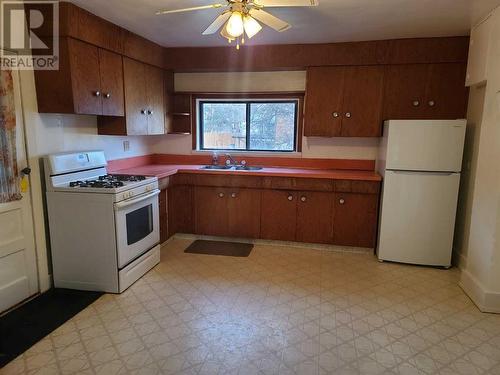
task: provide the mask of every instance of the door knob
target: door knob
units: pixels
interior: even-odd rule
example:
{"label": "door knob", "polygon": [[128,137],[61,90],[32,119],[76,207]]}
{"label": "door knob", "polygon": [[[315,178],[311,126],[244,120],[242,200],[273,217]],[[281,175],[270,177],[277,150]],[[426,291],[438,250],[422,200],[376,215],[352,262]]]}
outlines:
{"label": "door knob", "polygon": [[236,193],[232,193],[231,196],[232,198],[236,198],[237,196],[237,194]]}
{"label": "door knob", "polygon": [[307,200],[308,199],[304,196],[302,196],[301,199],[302,202],[306,202]]}
{"label": "door knob", "polygon": [[412,105],[415,107],[417,107],[421,104],[420,103],[418,100],[414,100],[416,101],[413,101]]}
{"label": "door knob", "polygon": [[222,192],[217,195],[221,198],[225,197],[224,196],[224,192],[223,194]]}
{"label": "door knob", "polygon": [[339,117],[339,113],[337,112],[333,112],[332,116],[335,118],[338,118]]}
{"label": "door knob", "polygon": [[111,96],[111,94],[109,93],[105,93],[104,96],[105,98],[109,99]]}
{"label": "door knob", "polygon": [[428,102],[428,105],[431,107],[435,106],[435,101],[432,100]]}
{"label": "door knob", "polygon": [[352,113],[348,112],[344,115],[348,118],[351,118],[351,114]]}
{"label": "door knob", "polygon": [[286,198],[290,201],[293,201],[293,197],[294,196],[290,195]]}
{"label": "door knob", "polygon": [[345,199],[341,198],[340,200],[339,198],[339,203],[342,205],[346,204],[345,203]]}
{"label": "door knob", "polygon": [[95,91],[94,95],[97,97],[100,97],[101,93],[100,91]]}

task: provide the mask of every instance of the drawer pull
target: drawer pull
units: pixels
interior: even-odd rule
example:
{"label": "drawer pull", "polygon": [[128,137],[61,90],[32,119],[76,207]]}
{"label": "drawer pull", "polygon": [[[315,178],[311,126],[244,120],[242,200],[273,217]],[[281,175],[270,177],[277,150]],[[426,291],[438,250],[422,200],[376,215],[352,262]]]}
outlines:
{"label": "drawer pull", "polygon": [[428,102],[428,104],[430,107],[434,107],[435,105],[435,101],[432,100]]}
{"label": "drawer pull", "polygon": [[349,112],[348,112],[345,114],[346,118],[351,118],[352,116],[353,115]]}
{"label": "drawer pull", "polygon": [[236,193],[232,193],[231,196],[231,198],[236,198],[237,196],[237,194]]}
{"label": "drawer pull", "polygon": [[218,194],[219,198],[223,198],[224,196],[224,192],[223,194],[222,192]]}
{"label": "drawer pull", "polygon": [[414,107],[418,107],[420,104],[421,103],[417,100],[414,100],[416,101],[412,101],[414,102],[412,103]]}
{"label": "drawer pull", "polygon": [[294,196],[290,195],[287,197],[288,201],[293,201],[293,197]]}
{"label": "drawer pull", "polygon": [[342,205],[346,204],[345,203],[345,199],[341,198],[340,200],[339,198],[339,203]]}
{"label": "drawer pull", "polygon": [[338,118],[339,117],[339,113],[337,112],[333,112],[333,114],[332,114],[334,118]]}
{"label": "drawer pull", "polygon": [[307,200],[308,199],[304,196],[302,196],[301,199],[302,202],[306,202]]}

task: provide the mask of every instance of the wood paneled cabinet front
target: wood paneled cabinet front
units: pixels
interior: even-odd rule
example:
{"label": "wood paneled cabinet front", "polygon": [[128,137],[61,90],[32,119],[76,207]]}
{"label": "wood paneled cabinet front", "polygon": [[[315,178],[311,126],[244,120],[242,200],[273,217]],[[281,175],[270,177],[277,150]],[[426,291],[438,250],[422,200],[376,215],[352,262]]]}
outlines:
{"label": "wood paneled cabinet front", "polygon": [[246,238],[258,238],[260,234],[260,201],[261,197],[260,190],[235,188],[225,188],[202,186],[196,186],[194,195],[195,207],[195,229],[197,234],[220,236],[226,236]]}
{"label": "wood paneled cabinet front", "polygon": [[152,135],[165,134],[165,110],[163,70],[123,56],[123,69],[125,100],[125,117],[100,117],[98,120],[98,130],[99,134],[108,135]]}
{"label": "wood paneled cabinet front", "polygon": [[383,102],[384,70],[383,66],[355,66],[349,67],[342,66],[338,67],[312,67],[307,70],[307,80],[304,131],[304,136],[333,137],[380,137],[381,130]]}
{"label": "wood paneled cabinet front", "polygon": [[384,98],[384,119],[450,119],[465,118],[467,109],[468,90],[465,86],[466,65],[461,63],[444,63],[440,64],[415,64],[386,66],[386,80]]}
{"label": "wood paneled cabinet front", "polygon": [[60,58],[58,70],[35,70],[35,78],[38,106],[38,111],[42,113],[64,113],[111,116],[124,116],[124,94],[122,56],[113,52],[99,48],[87,43],[71,38],[60,38]]}

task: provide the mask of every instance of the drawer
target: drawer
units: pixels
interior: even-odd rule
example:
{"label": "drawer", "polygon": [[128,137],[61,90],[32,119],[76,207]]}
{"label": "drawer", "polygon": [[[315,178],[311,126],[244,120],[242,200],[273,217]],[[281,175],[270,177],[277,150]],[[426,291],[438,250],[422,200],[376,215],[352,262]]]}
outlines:
{"label": "drawer", "polygon": [[200,175],[195,176],[195,185],[200,186],[227,187],[255,188],[260,188],[262,185],[262,178],[253,176],[222,175]]}
{"label": "drawer", "polygon": [[369,181],[347,180],[335,180],[334,182],[335,192],[348,193],[374,194],[379,194],[380,190],[380,182],[374,181]]}
{"label": "drawer", "polygon": [[328,179],[295,178],[277,177],[265,177],[263,183],[263,187],[268,189],[289,190],[312,191],[318,191],[333,192],[333,181]]}

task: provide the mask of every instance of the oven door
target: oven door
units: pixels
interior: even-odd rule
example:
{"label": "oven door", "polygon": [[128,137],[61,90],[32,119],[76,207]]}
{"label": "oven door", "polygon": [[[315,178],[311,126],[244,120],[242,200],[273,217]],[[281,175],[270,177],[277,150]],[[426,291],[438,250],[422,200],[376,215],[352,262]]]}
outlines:
{"label": "oven door", "polygon": [[130,199],[115,203],[114,207],[115,211],[117,250],[118,267],[121,269],[133,260],[147,251],[159,243],[159,208],[158,197],[160,190],[155,191]]}

